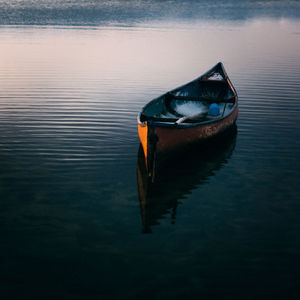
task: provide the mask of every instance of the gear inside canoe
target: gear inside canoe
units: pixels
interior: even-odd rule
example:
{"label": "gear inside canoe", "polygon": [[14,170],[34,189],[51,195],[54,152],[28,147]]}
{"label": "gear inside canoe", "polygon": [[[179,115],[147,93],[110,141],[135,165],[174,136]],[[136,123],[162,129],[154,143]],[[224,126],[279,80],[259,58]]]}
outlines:
{"label": "gear inside canoe", "polygon": [[[149,120],[164,122],[179,122],[194,123],[218,119],[230,114],[236,102],[236,94],[228,79],[226,74],[223,70],[222,65],[218,65],[199,78],[185,85],[175,89],[149,102],[143,109],[140,116],[140,121],[143,122]],[[215,108],[213,113],[211,107],[212,103]]]}

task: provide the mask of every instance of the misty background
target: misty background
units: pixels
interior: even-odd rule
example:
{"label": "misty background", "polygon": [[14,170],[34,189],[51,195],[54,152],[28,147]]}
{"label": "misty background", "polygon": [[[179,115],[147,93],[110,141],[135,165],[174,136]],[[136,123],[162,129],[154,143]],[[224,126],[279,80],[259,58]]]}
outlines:
{"label": "misty background", "polygon": [[237,0],[226,1],[222,0],[205,1],[203,0],[196,1],[190,0],[179,1],[173,0],[166,1],[154,0],[100,1],[94,0],[90,1],[78,0],[59,1],[55,0],[37,0],[23,1],[14,0],[10,1],[0,1],[0,25],[51,25],[55,24],[62,25],[94,25],[112,23],[135,23],[151,21],[168,20],[168,19],[189,20],[209,19],[214,20],[230,20],[241,21],[256,18],[298,18],[300,15],[300,1],[284,1],[274,0],[270,1],[248,0],[243,1]]}

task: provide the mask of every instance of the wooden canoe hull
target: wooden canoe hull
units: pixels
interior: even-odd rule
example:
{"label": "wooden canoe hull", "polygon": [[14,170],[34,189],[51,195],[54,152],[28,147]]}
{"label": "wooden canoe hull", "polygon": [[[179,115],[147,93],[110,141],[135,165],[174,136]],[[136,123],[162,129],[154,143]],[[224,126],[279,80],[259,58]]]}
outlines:
{"label": "wooden canoe hull", "polygon": [[157,141],[156,148],[157,153],[176,150],[176,149],[189,144],[201,141],[219,134],[234,124],[237,118],[238,112],[238,107],[237,105],[232,114],[221,120],[217,121],[213,123],[204,124],[199,126],[187,128],[183,128],[175,129],[177,128],[159,127],[155,127],[155,133],[157,137]]}
{"label": "wooden canoe hull", "polygon": [[187,145],[204,141],[213,137],[217,136],[235,124],[238,114],[238,106],[237,104],[232,113],[224,118],[216,121],[191,127],[184,128],[168,127],[163,126],[161,127],[147,122],[143,124],[139,122],[138,129],[139,137],[143,148],[147,167],[149,172],[149,177],[154,172],[153,170],[156,158],[158,155],[165,154],[172,151],[175,151]]}

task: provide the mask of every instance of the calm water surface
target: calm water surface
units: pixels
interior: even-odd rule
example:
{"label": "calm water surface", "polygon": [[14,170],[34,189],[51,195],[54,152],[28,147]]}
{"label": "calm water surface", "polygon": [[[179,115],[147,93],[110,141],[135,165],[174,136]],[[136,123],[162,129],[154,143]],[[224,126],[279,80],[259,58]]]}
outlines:
{"label": "calm water surface", "polygon": [[[2,299],[190,299],[299,299],[300,265],[300,154],[300,22],[296,20],[259,18],[246,21],[160,22],[139,24],[134,26],[0,26],[0,291]],[[138,184],[140,168],[138,163],[139,145],[136,116],[141,107],[151,99],[202,74],[219,61],[223,62],[239,95],[240,111],[236,131],[212,150],[194,149],[177,163],[168,165],[159,185],[148,195],[149,205],[141,206]]]}

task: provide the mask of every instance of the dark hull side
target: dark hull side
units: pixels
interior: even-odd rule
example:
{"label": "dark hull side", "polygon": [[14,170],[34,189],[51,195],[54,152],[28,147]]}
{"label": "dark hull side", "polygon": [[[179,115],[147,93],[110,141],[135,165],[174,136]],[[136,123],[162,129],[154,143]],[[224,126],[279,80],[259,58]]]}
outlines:
{"label": "dark hull side", "polygon": [[[188,128],[160,127],[154,127],[151,134],[155,134],[156,138],[152,139],[152,140],[156,141],[155,150],[158,153],[172,151],[183,146],[200,141],[206,140],[206,139],[217,135],[224,131],[235,123],[238,113],[238,105],[236,105],[234,111],[227,117],[215,122],[192,127]],[[148,143],[151,138],[149,135],[148,139]]]}
{"label": "dark hull side", "polygon": [[175,152],[188,145],[205,141],[220,135],[235,124],[238,114],[238,104],[230,115],[220,120],[213,122],[197,126],[182,128],[159,126],[155,126],[155,124],[147,124],[145,125],[139,124],[139,134],[144,153],[149,176],[153,177],[156,166],[156,160],[167,155],[169,152]]}

